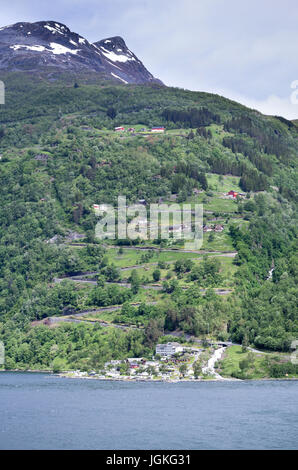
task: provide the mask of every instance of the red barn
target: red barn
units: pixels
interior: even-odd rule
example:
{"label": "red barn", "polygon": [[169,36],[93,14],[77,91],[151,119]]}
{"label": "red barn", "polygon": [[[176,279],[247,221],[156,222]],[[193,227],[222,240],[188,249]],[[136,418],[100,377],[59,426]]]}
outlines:
{"label": "red barn", "polygon": [[236,198],[238,194],[238,193],[232,190],[230,192],[229,190],[228,196],[233,196],[231,197]]}

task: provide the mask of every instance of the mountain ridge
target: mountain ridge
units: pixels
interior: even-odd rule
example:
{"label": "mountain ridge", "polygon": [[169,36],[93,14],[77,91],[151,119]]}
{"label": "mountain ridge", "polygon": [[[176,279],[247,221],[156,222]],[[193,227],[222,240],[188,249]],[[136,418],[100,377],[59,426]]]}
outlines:
{"label": "mountain ridge", "polygon": [[161,81],[152,75],[134,53],[129,50],[123,38],[117,36],[104,39],[91,44],[87,39],[77,33],[73,32],[64,24],[54,21],[40,21],[35,23],[25,22],[20,22],[0,28],[0,70],[11,71],[36,71],[57,68],[63,71],[70,71],[74,72],[85,71],[100,73],[104,78],[127,84],[136,84],[155,83],[163,85]]}

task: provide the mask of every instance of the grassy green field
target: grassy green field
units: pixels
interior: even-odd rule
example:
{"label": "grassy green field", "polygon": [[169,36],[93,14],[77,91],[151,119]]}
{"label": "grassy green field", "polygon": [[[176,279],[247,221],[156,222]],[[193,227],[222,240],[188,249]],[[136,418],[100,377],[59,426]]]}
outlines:
{"label": "grassy green field", "polygon": [[[223,359],[218,364],[220,374],[225,377],[231,377],[231,376],[250,379],[254,379],[269,378],[268,365],[273,362],[279,363],[289,361],[289,356],[283,353],[265,352],[253,352],[248,350],[245,352],[242,351],[242,347],[234,345],[226,349]],[[240,376],[242,372],[244,376]],[[242,364],[242,370],[240,369]]]}
{"label": "grassy green field", "polygon": [[[224,358],[218,362],[218,370],[221,375],[225,377],[237,377],[245,379],[255,379],[270,378],[268,367],[271,364],[277,364],[286,363],[291,360],[288,353],[262,352],[255,352],[249,351],[243,352],[241,346],[235,346],[237,345],[227,348],[224,354]],[[297,378],[297,375],[289,374],[284,374],[286,375],[279,378]],[[247,362],[243,364],[243,360]],[[242,370],[240,369],[242,364]]]}
{"label": "grassy green field", "polygon": [[[243,360],[247,360],[249,356],[249,351],[245,352],[242,352],[242,346],[231,346],[225,351],[224,355],[224,359],[219,362],[220,374],[225,377],[228,377],[240,374],[241,370],[240,368],[240,364]],[[251,353],[253,359],[247,369],[245,369],[245,373],[252,379],[256,379],[268,377],[268,373],[266,367],[266,355],[264,354]]]}
{"label": "grassy green field", "polygon": [[236,176],[226,175],[219,175],[211,173],[209,173],[205,176],[207,177],[208,185],[210,189],[220,193],[223,192],[227,193],[231,190],[237,191],[238,192],[242,192],[242,191],[239,185],[240,178]]}
{"label": "grassy green field", "polygon": [[123,253],[119,255],[119,247],[115,248],[109,248],[106,253],[109,263],[113,263],[116,267],[127,267],[134,266],[140,264],[145,264],[156,263],[160,261],[164,262],[171,261],[175,261],[180,259],[197,258],[201,257],[203,254],[193,253],[187,253],[172,251],[173,252],[162,251],[160,252],[155,250],[151,252],[152,256],[146,261],[142,260],[142,256],[149,252],[144,250],[139,249],[135,249],[123,248]]}
{"label": "grassy green field", "polygon": [[[233,252],[234,250],[228,227],[230,223],[236,224],[249,223],[236,214],[238,207],[236,201],[229,199],[223,199],[222,196],[231,189],[239,190],[239,178],[227,175],[222,177],[214,174],[208,174],[207,179],[211,189],[192,198],[192,202],[201,202],[205,200],[209,201],[204,204],[204,209],[211,211],[204,220],[207,225],[223,224],[225,230],[221,233],[207,232],[203,234],[203,244],[199,253],[175,251],[184,248],[184,245],[176,246],[169,244],[162,247],[148,240],[146,246],[154,248],[145,250],[140,247],[124,247],[116,246],[107,240],[105,257],[108,264],[120,268],[120,280],[129,282],[132,271],[136,268],[141,284],[156,285],[162,286],[164,280],[177,280],[180,287],[188,288],[194,285],[198,285],[198,281],[191,281],[188,272],[178,276],[174,269],[174,265],[177,260],[192,259],[195,265],[203,262],[204,256],[216,256],[215,252]],[[233,264],[233,257],[225,256],[217,256],[220,266],[218,283],[212,286],[217,289],[224,289],[233,290],[235,285],[235,274],[237,270],[237,266]],[[140,288],[137,294],[133,296],[133,302],[156,302],[167,299],[169,295],[159,290]],[[85,320],[113,322],[120,317],[118,312],[104,312],[82,318]],[[239,369],[238,363],[243,358],[237,354],[232,355],[233,349],[228,351],[229,359],[225,360],[224,366],[227,370],[227,375]],[[83,307],[89,289],[93,288],[93,285],[81,284],[75,284],[81,295],[81,302]],[[157,283],[153,278],[153,273],[156,269],[160,269],[160,279]],[[166,263],[163,268],[158,268],[158,262]],[[201,288],[207,288],[210,284],[202,284]],[[133,126],[138,130],[142,126]],[[215,212],[224,213],[221,215]],[[72,248],[77,249],[73,244]],[[167,249],[171,251],[162,251]],[[204,252],[210,252],[205,255]]]}
{"label": "grassy green field", "polygon": [[233,190],[237,192],[241,192],[239,184],[240,178],[235,176],[227,175],[220,175],[210,173],[206,174],[208,184],[208,190],[190,198],[190,202],[203,204],[204,211],[221,212],[229,214],[230,213],[232,214],[238,211],[238,206],[236,200],[225,197],[230,190]]}
{"label": "grassy green field", "polygon": [[[234,247],[233,246],[232,241],[226,230],[224,231],[220,233],[209,232],[204,233],[202,249],[204,250],[211,251],[234,251]],[[209,240],[209,237],[210,233],[214,234],[212,235],[212,241]]]}
{"label": "grassy green field", "polygon": [[203,204],[204,213],[205,211],[220,212],[231,214],[238,212],[238,207],[236,201],[232,199],[225,198],[212,191],[212,195],[213,196],[209,196],[211,193],[205,194],[200,194],[195,202]]}
{"label": "grassy green field", "polygon": [[113,323],[116,317],[120,310],[120,308],[119,307],[119,311],[109,312],[103,312],[94,314],[86,315],[85,315],[81,317],[77,317],[75,318],[84,321],[100,322],[100,321],[109,323]]}
{"label": "grassy green field", "polygon": [[210,129],[210,130],[212,134],[212,138],[216,141],[220,143],[222,143],[223,138],[228,136],[232,136],[233,134],[224,130],[223,125],[213,124],[209,125],[211,126],[206,127],[206,130]]}

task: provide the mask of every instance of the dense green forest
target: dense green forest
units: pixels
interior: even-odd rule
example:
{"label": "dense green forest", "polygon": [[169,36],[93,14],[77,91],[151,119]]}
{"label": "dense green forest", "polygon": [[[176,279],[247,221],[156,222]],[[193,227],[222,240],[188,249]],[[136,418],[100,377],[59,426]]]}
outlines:
{"label": "dense green forest", "polygon": [[[227,339],[274,351],[290,351],[291,340],[298,338],[297,291],[297,176],[298,128],[283,118],[266,116],[217,95],[160,86],[112,85],[93,76],[30,75],[11,73],[0,77],[6,83],[6,104],[0,107],[0,339],[6,345],[6,368],[51,368],[58,364],[71,368],[90,367],[109,359],[152,354],[155,345],[164,332],[177,330],[201,337],[209,334],[218,339]],[[94,238],[97,219],[92,205],[103,203],[115,204],[119,195],[125,195],[129,203],[144,199],[147,203],[170,199],[174,193],[178,202],[202,202],[211,208],[204,216],[205,224],[211,217],[224,220],[226,251],[233,249],[237,254],[225,271],[218,262],[205,259],[199,264],[178,260],[170,266],[160,261],[151,282],[161,280],[162,289],[153,302],[144,297],[141,285],[149,282],[145,274],[131,273],[128,287],[116,285],[121,275],[111,259],[109,249]],[[139,329],[123,331],[88,324],[62,323],[59,327],[33,326],[33,322],[94,307],[120,305],[113,321],[142,325]],[[224,201],[233,211],[227,210],[214,188],[227,177],[236,180],[244,196],[234,201]],[[166,126],[166,134],[114,133],[114,126],[149,128],[153,126]],[[95,271],[97,285],[80,286],[68,279],[58,284],[53,280]],[[213,289],[223,286],[226,278],[231,279],[231,293],[227,296],[218,296]],[[80,233],[85,246],[79,248],[72,245],[69,234]],[[208,246],[214,251],[214,235],[209,235]],[[152,248],[168,247],[158,239]],[[142,263],[150,265],[150,256],[144,254]],[[200,195],[194,199],[194,190]]]}

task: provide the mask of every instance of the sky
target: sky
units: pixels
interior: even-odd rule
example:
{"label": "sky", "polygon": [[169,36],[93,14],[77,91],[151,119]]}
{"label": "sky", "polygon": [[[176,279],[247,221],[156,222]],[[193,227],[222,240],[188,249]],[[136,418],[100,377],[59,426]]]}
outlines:
{"label": "sky", "polygon": [[[225,96],[267,114],[281,115],[289,119],[298,119],[298,83],[292,83],[298,79],[297,56],[298,34],[298,0],[250,0],[246,2],[238,0],[52,0],[48,2],[37,0],[0,0],[0,27],[20,21],[30,21],[54,20],[65,24],[73,31],[83,36],[91,43],[112,36],[122,36],[130,49],[134,52],[152,74],[162,80],[166,85],[199,91],[207,91]],[[295,90],[290,84],[297,87],[297,94],[293,97]]]}

